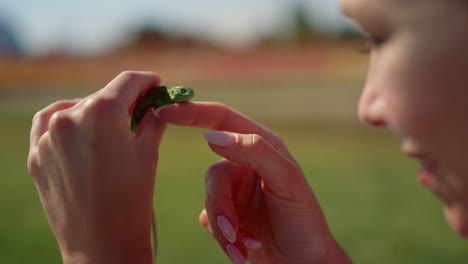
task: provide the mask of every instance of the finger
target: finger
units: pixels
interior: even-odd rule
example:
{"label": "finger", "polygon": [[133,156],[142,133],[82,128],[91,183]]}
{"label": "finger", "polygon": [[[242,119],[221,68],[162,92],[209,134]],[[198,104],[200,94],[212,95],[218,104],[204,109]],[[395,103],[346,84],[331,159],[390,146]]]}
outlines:
{"label": "finger", "polygon": [[34,115],[32,122],[32,126],[30,136],[30,150],[37,145],[40,138],[48,129],[49,121],[51,117],[55,112],[67,109],[72,107],[78,103],[82,99],[76,99],[74,100],[66,100],[58,101],[48,106]]}
{"label": "finger", "polygon": [[[253,197],[254,192],[253,188],[258,188],[259,184],[258,180],[253,178],[253,173],[244,173],[245,169],[237,168],[237,165],[234,165],[235,171],[231,172],[239,178],[243,178],[248,177],[248,179],[243,181],[234,183],[234,179],[231,183],[231,190],[235,190],[232,194],[232,201],[235,205],[237,213],[239,219],[242,219],[249,207],[255,206],[255,204],[260,200]],[[255,238],[255,235],[243,229],[239,229],[239,234],[246,248],[255,250],[262,247],[262,243]],[[206,209],[203,209],[199,216],[199,222],[211,236],[215,237],[209,219]],[[207,187],[207,192],[215,194],[215,188],[223,187],[214,183]],[[217,176],[211,173],[207,173],[207,177],[215,177]],[[259,210],[254,209],[253,209],[257,215]],[[218,198],[211,196],[215,201]],[[249,201],[243,204],[242,200]],[[207,183],[211,181],[207,179]]]}
{"label": "finger", "polygon": [[214,237],[214,234],[211,225],[209,221],[208,214],[206,210],[207,209],[203,209],[199,216],[199,221],[200,223],[210,235]]}
{"label": "finger", "polygon": [[150,108],[146,113],[137,129],[136,134],[138,144],[142,145],[143,149],[148,149],[149,151],[154,152],[158,149],[166,127],[166,123],[163,122],[153,114],[153,112]]}
{"label": "finger", "polygon": [[228,131],[245,134],[256,134],[260,135],[266,140],[275,148],[279,150],[291,160],[294,160],[288,151],[281,139],[267,128],[239,112],[223,104],[212,102],[190,102],[178,104],[167,105],[157,109],[156,113],[159,118],[164,121],[171,124],[185,126],[191,126],[209,129],[211,130]]}
{"label": "finger", "polygon": [[158,86],[160,82],[160,77],[156,73],[148,72],[126,71],[120,74],[101,90],[97,94],[106,98],[115,99],[120,102],[121,102],[127,112],[130,107],[137,99],[137,98],[145,93],[150,89]]}
{"label": "finger", "polygon": [[229,161],[223,160],[211,166],[206,173],[206,184],[207,198],[205,204],[209,222],[214,236],[222,248],[234,263],[245,263],[247,257],[247,251],[241,239],[239,239],[239,223],[232,192],[236,175],[242,174],[242,167]]}
{"label": "finger", "polygon": [[255,236],[251,233],[245,230],[241,229],[239,233],[240,238],[239,238],[247,249],[255,250],[260,249],[263,245],[259,240],[255,238]]}
{"label": "finger", "polygon": [[235,163],[247,166],[255,170],[264,181],[269,189],[278,196],[285,199],[303,200],[303,192],[298,191],[307,189],[308,185],[306,180],[297,164],[290,160],[284,155],[274,148],[265,139],[258,135],[254,134],[241,134],[229,132],[213,131],[208,131],[203,135],[209,143],[212,150],[219,155]]}
{"label": "finger", "polygon": [[[52,166],[57,165],[57,160],[53,158],[53,151],[51,148],[49,131],[46,131],[42,136],[38,142],[37,147],[32,149],[29,155],[28,160],[28,169],[34,181],[39,192],[42,193],[49,189],[49,178],[55,176],[52,174],[48,174],[43,171],[40,167],[47,166]],[[41,197],[42,200],[42,194]]]}
{"label": "finger", "polygon": [[[234,243],[237,239],[237,232],[239,225],[236,211],[233,202],[232,186],[234,181],[233,176],[241,172],[239,166],[225,160],[223,160],[213,165],[207,170],[205,180],[206,190],[207,196],[205,204],[208,214],[210,223],[215,223],[212,227],[214,233],[220,242],[227,243],[225,242]],[[222,227],[219,226],[221,220]]]}
{"label": "finger", "polygon": [[[240,239],[242,239],[242,243],[244,244],[246,248],[253,250],[255,250],[259,249],[263,246],[261,242],[255,238],[252,234],[244,230],[240,230]],[[206,211],[206,209],[203,209],[199,216],[199,221],[200,223],[209,234],[214,237],[214,235],[211,226],[209,222],[208,215]]]}

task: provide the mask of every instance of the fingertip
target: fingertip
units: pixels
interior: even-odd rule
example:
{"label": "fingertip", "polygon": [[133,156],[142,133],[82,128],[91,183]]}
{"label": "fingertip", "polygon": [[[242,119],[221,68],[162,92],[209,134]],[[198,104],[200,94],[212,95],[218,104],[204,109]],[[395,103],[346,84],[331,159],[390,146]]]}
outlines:
{"label": "fingertip", "polygon": [[248,261],[247,260],[245,256],[237,245],[233,244],[227,244],[225,249],[228,256],[234,264],[244,264]]}
{"label": "fingertip", "polygon": [[207,215],[206,209],[203,209],[199,215],[199,220],[200,224],[206,228],[209,224],[208,213]]}
{"label": "fingertip", "polygon": [[214,234],[210,224],[208,215],[206,211],[206,209],[203,209],[199,216],[199,221],[200,223],[204,228],[210,235],[214,236]]}
{"label": "fingertip", "polygon": [[225,148],[228,147],[233,146],[237,140],[237,136],[233,133],[221,131],[205,131],[203,135],[206,141],[211,144],[216,146]]}
{"label": "fingertip", "polygon": [[193,121],[196,114],[196,109],[192,102],[185,102],[183,103],[177,103],[173,104],[165,105],[156,109],[154,113],[157,117],[168,123],[176,125],[187,126],[191,126]]}
{"label": "fingertip", "polygon": [[139,96],[145,93],[149,90],[159,85],[161,81],[160,77],[157,73],[153,72],[145,71],[124,71],[107,84],[99,93],[104,96],[117,99],[123,102],[127,107],[131,105]]}
{"label": "fingertip", "polygon": [[217,223],[220,230],[223,235],[224,235],[225,239],[231,243],[232,243],[236,242],[237,238],[237,234],[235,229],[231,222],[227,217],[223,215],[219,215],[217,218]]}
{"label": "fingertip", "polygon": [[153,114],[160,119],[162,119],[166,116],[165,113],[167,113],[168,109],[172,108],[174,106],[171,104],[169,105],[165,105],[160,107],[153,110]]}
{"label": "fingertip", "polygon": [[246,248],[253,250],[255,250],[259,249],[263,246],[261,242],[258,240],[253,238],[247,237],[243,237],[242,240],[242,242]]}

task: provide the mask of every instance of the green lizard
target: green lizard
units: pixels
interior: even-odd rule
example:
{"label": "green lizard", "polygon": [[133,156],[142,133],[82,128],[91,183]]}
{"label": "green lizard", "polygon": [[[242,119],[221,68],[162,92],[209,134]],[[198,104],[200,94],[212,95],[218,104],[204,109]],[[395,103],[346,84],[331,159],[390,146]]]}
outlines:
{"label": "green lizard", "polygon": [[194,95],[194,91],[191,87],[183,86],[179,86],[168,88],[165,86],[159,86],[151,90],[142,97],[138,101],[133,111],[131,121],[131,130],[135,132],[138,126],[146,112],[151,106],[157,108],[166,105],[176,103],[186,102],[190,100]]}
{"label": "green lizard", "polygon": [[[157,108],[169,104],[187,102],[194,96],[194,92],[192,88],[184,86],[179,86],[168,88],[165,86],[158,86],[147,93],[139,99],[133,111],[131,119],[131,130],[135,132],[137,129],[146,112],[149,108],[153,107]],[[156,262],[157,250],[157,237],[156,220],[155,215],[153,209],[152,224],[153,248],[153,253],[154,263]]]}

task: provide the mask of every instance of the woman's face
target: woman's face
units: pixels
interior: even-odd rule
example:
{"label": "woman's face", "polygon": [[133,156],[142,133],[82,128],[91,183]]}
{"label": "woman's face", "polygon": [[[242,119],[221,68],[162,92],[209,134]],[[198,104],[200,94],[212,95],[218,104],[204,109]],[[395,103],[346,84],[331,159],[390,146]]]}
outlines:
{"label": "woman's face", "polygon": [[362,120],[370,124],[387,127],[401,139],[401,148],[404,153],[421,161],[422,166],[418,176],[420,182],[444,201],[446,217],[453,228],[464,237],[468,237],[468,1],[462,0],[341,0],[341,6],[344,12],[368,33],[372,41],[372,46],[368,76],[361,98],[359,109],[359,115]]}

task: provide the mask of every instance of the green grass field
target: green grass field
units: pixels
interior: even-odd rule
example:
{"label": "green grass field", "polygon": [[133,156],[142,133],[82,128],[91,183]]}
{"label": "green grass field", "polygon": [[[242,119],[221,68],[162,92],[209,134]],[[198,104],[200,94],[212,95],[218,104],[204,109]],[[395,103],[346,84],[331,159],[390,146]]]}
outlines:
{"label": "green grass field", "polygon": [[[439,201],[417,184],[416,178],[417,164],[400,155],[396,139],[384,130],[371,129],[361,125],[354,116],[359,90],[345,85],[315,84],[311,86],[304,83],[271,85],[267,83],[260,83],[249,86],[216,86],[207,84],[205,88],[197,88],[196,100],[218,100],[229,104],[261,121],[281,135],[302,166],[322,205],[334,235],[356,263],[376,263],[383,264],[406,263],[468,263],[468,243],[454,234],[446,224]],[[81,90],[71,93],[26,95],[22,94],[3,94],[0,99],[0,123],[2,127],[0,141],[0,162],[3,182],[0,189],[0,263],[10,264],[37,263],[60,263],[59,252],[41,207],[33,184],[26,169],[26,159],[28,150],[30,122],[35,111],[61,97],[72,97],[88,94]],[[162,144],[155,199],[160,239],[158,263],[168,264],[181,263],[230,263],[213,240],[198,224],[198,215],[204,202],[204,170],[219,158],[211,152],[202,138],[202,129],[169,127]]]}

